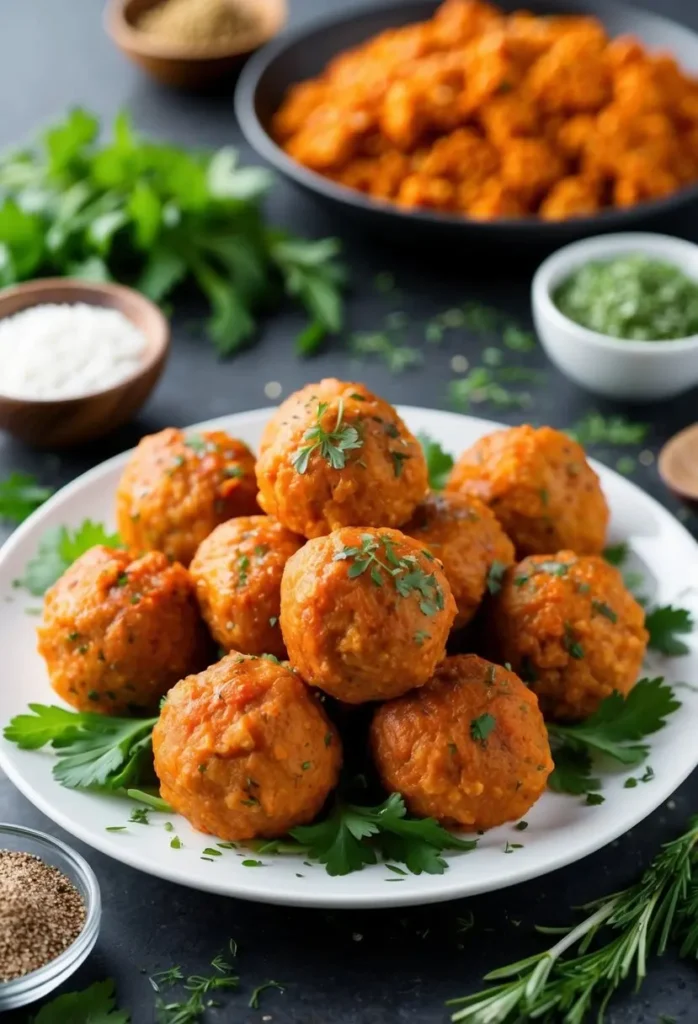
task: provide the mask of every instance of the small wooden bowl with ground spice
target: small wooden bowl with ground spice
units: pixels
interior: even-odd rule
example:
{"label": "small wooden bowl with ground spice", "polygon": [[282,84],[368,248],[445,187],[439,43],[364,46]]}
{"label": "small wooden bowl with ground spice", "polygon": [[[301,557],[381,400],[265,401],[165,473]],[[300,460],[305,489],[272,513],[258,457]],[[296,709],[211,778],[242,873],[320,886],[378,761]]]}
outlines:
{"label": "small wooden bowl with ground spice", "polygon": [[98,935],[101,917],[101,900],[98,882],[87,862],[67,845],[44,833],[14,825],[0,824],[0,1012],[16,1008],[43,998],[72,975],[92,951]]}
{"label": "small wooden bowl with ground spice", "polygon": [[164,84],[187,89],[205,89],[234,74],[247,56],[267,42],[281,30],[287,18],[287,0],[110,0],[105,12],[106,29],[115,44],[126,56],[153,77]]}

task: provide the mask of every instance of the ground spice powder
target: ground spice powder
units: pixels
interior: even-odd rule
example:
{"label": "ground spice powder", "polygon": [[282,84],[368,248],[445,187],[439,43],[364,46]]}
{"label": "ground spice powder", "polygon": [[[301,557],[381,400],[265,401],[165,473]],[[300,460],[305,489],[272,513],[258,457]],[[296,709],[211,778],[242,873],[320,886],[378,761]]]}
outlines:
{"label": "ground spice powder", "polygon": [[61,871],[29,853],[0,849],[0,983],[23,976],[56,958],[77,938],[84,925],[86,913],[83,899],[75,887]]}
{"label": "ground spice powder", "polygon": [[166,0],[143,12],[137,22],[138,29],[158,37],[164,41],[193,49],[234,43],[239,36],[247,32],[254,24],[250,10],[238,5],[234,0]]}

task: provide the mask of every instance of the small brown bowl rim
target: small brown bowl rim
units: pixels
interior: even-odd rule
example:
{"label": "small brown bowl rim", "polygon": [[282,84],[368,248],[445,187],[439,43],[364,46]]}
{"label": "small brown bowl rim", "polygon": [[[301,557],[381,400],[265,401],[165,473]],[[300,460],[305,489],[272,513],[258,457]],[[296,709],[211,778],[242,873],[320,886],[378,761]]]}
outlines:
{"label": "small brown bowl rim", "polygon": [[[111,296],[115,301],[106,308],[116,309],[130,321],[134,322],[124,308],[124,303],[141,305],[152,323],[144,332],[147,347],[144,359],[134,371],[115,384],[101,389],[63,397],[24,397],[4,393],[0,384],[0,403],[28,406],[60,406],[104,396],[125,388],[149,372],[158,362],[166,357],[170,346],[171,334],[168,321],[157,305],[137,290],[124,285],[108,282],[92,282],[75,278],[54,277],[38,279],[0,289],[0,320],[44,303],[42,296],[49,292],[61,291],[65,296],[58,300],[51,298],[49,304],[69,304],[73,302],[80,302],[90,305],[103,306],[99,301],[92,301],[85,293],[95,297]],[[8,300],[26,297],[27,301],[6,312],[5,308]]]}
{"label": "small brown bowl rim", "polygon": [[272,32],[253,28],[241,33],[236,43],[223,46],[212,45],[198,49],[189,49],[158,40],[154,37],[135,28],[127,19],[127,10],[135,0],[109,0],[104,12],[104,22],[108,33],[116,44],[126,50],[147,58],[194,64],[204,64],[236,57],[252,52],[276,36],[287,20],[287,12],[285,0],[277,0],[282,12],[279,23]]}

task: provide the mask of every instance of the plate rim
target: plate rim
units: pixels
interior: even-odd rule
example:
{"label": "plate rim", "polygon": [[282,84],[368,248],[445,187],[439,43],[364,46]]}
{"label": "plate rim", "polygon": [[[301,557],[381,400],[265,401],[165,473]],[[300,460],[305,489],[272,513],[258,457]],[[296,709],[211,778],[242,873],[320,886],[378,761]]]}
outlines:
{"label": "plate rim", "polygon": [[[152,860],[124,845],[117,850],[118,843],[110,834],[93,831],[80,821],[76,823],[67,812],[52,806],[51,801],[26,780],[7,751],[16,749],[0,738],[0,766],[12,783],[32,805],[61,828],[93,849],[143,873],[195,889],[232,898],[277,905],[334,909],[376,909],[447,902],[505,888],[543,877],[586,858],[625,834],[658,809],[698,766],[698,747],[692,763],[687,761],[681,772],[662,785],[660,777],[654,779],[652,805],[648,810],[646,802],[639,804],[635,812],[624,815],[620,824],[602,832],[600,839],[590,827],[588,838],[571,849],[565,845],[542,869],[539,863],[522,864],[495,884],[470,885],[451,868],[438,878],[442,881],[438,891],[398,891],[394,889],[363,895],[351,892],[315,895],[311,886],[306,892],[275,891],[251,878],[243,890],[235,890],[233,875],[192,879],[174,859]],[[124,463],[132,452],[132,447],[94,466],[63,487],[13,532],[0,549],[0,577],[6,560],[53,508],[70,498],[86,484]],[[698,542],[678,519],[656,499],[613,469],[591,459],[594,469],[614,478],[636,491],[662,519],[668,519],[694,550],[698,567]],[[248,425],[261,426],[274,413],[275,405],[221,416],[180,428],[185,431],[215,429],[226,423],[230,429],[243,420]],[[483,418],[425,407],[399,404],[396,410],[409,423],[411,413],[432,415],[452,420],[464,420],[490,431],[510,426]]]}

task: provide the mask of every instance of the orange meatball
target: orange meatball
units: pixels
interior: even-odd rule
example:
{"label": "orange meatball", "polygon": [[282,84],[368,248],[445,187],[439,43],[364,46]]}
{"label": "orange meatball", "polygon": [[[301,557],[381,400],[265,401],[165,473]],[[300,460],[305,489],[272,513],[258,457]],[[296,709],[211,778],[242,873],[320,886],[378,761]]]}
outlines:
{"label": "orange meatball", "polygon": [[571,551],[561,551],[554,555],[529,557],[508,571],[500,591],[490,607],[491,648],[496,655],[511,664],[537,695],[544,714],[553,719],[581,719],[596,711],[601,701],[615,691],[625,696],[636,683],[647,645],[648,635],[644,627],[644,611],[626,588],[618,570],[598,556],[579,556]]}
{"label": "orange meatball", "polygon": [[524,815],[542,794],[553,765],[547,734],[536,697],[513,672],[472,655],[462,655],[444,660],[429,683],[417,691],[383,704],[376,712],[371,727],[371,746],[380,778],[388,790],[400,792],[412,813],[471,830],[487,830]]}
{"label": "orange meatball", "polygon": [[260,504],[267,513],[279,519],[288,529],[307,537],[316,537],[344,525],[399,526],[407,520],[427,490],[427,468],[421,447],[390,404],[377,397],[362,385],[327,379],[295,392],[281,405],[264,430],[257,467]]}
{"label": "orange meatball", "polygon": [[75,561],[45,595],[42,624],[38,628],[38,650],[45,660],[53,689],[77,710],[119,715],[155,712],[161,697],[182,677],[207,665],[210,646],[196,606],[193,584],[186,570],[180,564],[170,564],[164,555],[154,551],[134,560],[128,552],[95,546]]}
{"label": "orange meatball", "polygon": [[460,628],[466,625],[476,613],[490,582],[493,589],[502,571],[514,562],[514,547],[490,509],[476,498],[453,493],[431,494],[417,508],[411,520],[404,528],[404,532],[429,549],[441,562],[457,606],[454,628]]}
{"label": "orange meatball", "polygon": [[311,540],[287,562],[281,585],[281,627],[290,662],[307,681],[348,704],[392,698],[425,683],[444,654],[446,641],[456,613],[456,604],[440,562],[424,546],[394,529],[344,528],[324,537]]}
{"label": "orange meatball", "polygon": [[514,544],[519,556],[547,552],[565,547],[581,553],[598,553],[603,549],[609,513],[596,473],[589,467],[582,447],[566,435],[549,427],[536,428],[525,425],[497,431],[480,439],[459,458],[446,485],[448,490],[476,496],[490,506]]}
{"label": "orange meatball", "polygon": [[226,650],[234,649],[245,654],[260,655],[267,653],[283,658],[286,654],[279,624],[281,578],[286,562],[304,543],[303,539],[292,533],[270,516],[237,517],[218,526],[200,545],[190,566],[201,613],[217,643]]}
{"label": "orange meatball", "polygon": [[209,431],[187,435],[173,427],[143,438],[131,456],[122,474],[117,491],[116,508],[119,532],[125,544],[135,551],[157,550],[187,566],[201,541],[220,523],[232,517],[257,513],[254,455],[245,444],[221,431]]}
{"label": "orange meatball", "polygon": [[229,841],[282,836],[292,827],[312,821],[337,783],[341,762],[341,740],[318,701],[292,670],[271,660],[232,653],[205,671],[185,678],[170,691],[153,732],[153,751],[162,797],[197,829]]}

